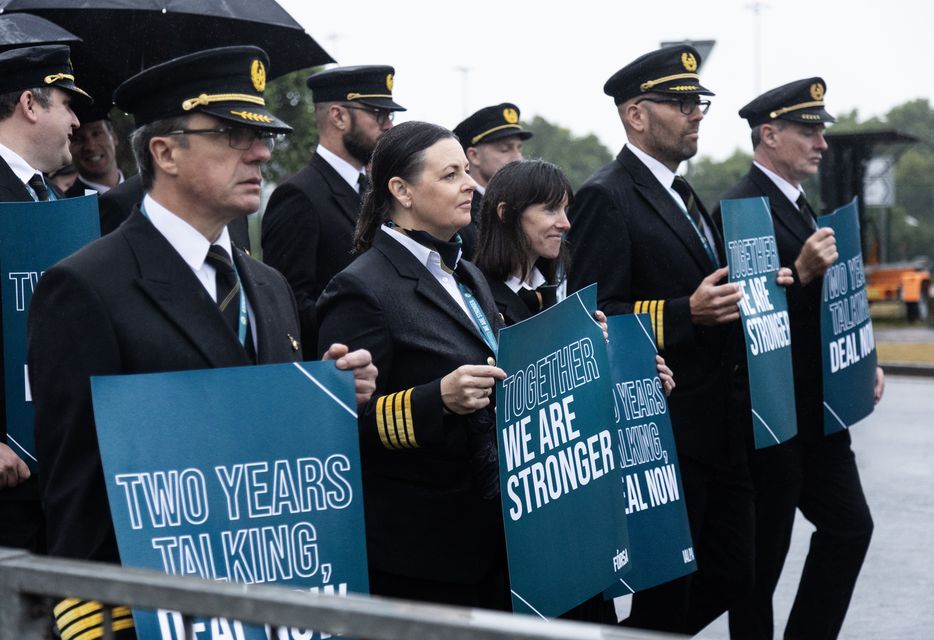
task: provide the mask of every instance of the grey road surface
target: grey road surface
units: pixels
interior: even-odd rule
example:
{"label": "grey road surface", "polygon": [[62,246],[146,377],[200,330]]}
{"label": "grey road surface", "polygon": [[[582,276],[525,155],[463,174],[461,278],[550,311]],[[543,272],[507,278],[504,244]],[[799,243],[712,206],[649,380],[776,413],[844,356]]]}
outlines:
{"label": "grey road surface", "polygon": [[[864,489],[875,521],[874,536],[840,638],[861,640],[893,639],[934,640],[934,379],[894,377],[888,379],[885,396],[872,415],[850,429]],[[799,513],[786,565],[775,595],[776,638],[780,638],[792,604],[813,527]],[[728,637],[726,616],[722,616],[697,637],[711,639]]]}

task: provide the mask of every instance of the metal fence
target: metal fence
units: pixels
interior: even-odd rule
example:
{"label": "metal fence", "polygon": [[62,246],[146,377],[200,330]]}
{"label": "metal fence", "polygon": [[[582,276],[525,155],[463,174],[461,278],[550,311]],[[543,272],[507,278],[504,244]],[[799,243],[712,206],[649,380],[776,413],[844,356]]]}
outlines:
{"label": "metal fence", "polygon": [[311,594],[269,585],[246,585],[209,581],[189,576],[172,576],[148,570],[126,568],[110,564],[37,556],[22,551],[0,548],[0,639],[28,640],[46,638],[49,619],[33,615],[39,599],[71,597],[124,605],[139,609],[180,611],[184,614],[189,626],[193,617],[221,617],[256,624],[298,628],[373,640],[432,639],[457,640],[554,639],[618,639],[641,640],[666,636],[621,628],[556,620],[546,621],[525,616],[484,610],[435,605],[376,597]]}

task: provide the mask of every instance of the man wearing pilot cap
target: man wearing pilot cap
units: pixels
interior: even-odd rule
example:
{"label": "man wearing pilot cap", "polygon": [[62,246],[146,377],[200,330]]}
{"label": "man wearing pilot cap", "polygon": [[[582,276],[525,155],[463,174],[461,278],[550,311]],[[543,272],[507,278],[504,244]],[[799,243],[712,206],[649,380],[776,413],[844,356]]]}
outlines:
{"label": "man wearing pilot cap", "polygon": [[[746,104],[738,114],[749,123],[754,156],[750,171],[724,195],[724,199],[766,197],[769,202],[781,266],[791,268],[796,280],[787,290],[798,436],[781,444],[748,452],[756,495],[755,587],[729,611],[731,636],[741,638],[773,638],[772,598],[789,546],[796,508],[816,527],[794,603],[785,630],[785,638],[835,638],[839,632],[871,537],[873,525],[846,430],[824,437],[821,353],[821,299],[823,275],[838,257],[832,229],[817,229],[815,213],[805,196],[801,183],[817,173],[822,154],[827,148],[824,126],[835,121],[825,108],[826,83],[819,76],[793,81],[768,91]],[[740,365],[730,402],[741,427],[749,434],[752,421],[746,367]],[[878,368],[875,401],[880,400],[885,379]]]}
{"label": "man wearing pilot cap", "polygon": [[698,569],[695,573],[635,594],[626,625],[663,631],[694,634],[724,612],[752,583],[753,502],[741,434],[730,428],[726,405],[733,364],[733,335],[740,296],[735,285],[727,283],[722,237],[689,183],[675,173],[682,162],[696,155],[701,122],[710,105],[711,91],[699,82],[700,54],[691,46],[681,45],[648,52],[616,72],[607,80],[603,91],[613,98],[628,140],[617,158],[597,171],[582,186],[569,213],[572,224],[568,239],[572,250],[568,289],[575,290],[598,283],[598,306],[607,314],[648,313],[658,349],[674,372],[677,384],[668,401],[680,465],[686,507]]}
{"label": "man wearing pilot cap", "polygon": [[[130,139],[147,195],[122,226],[47,270],[35,290],[29,317],[28,362],[35,409],[42,495],[49,526],[49,554],[74,558],[117,562],[118,556],[96,440],[89,376],[187,370],[296,361],[302,358],[296,305],[284,277],[232,246],[226,224],[259,208],[263,165],[268,161],[277,136],[291,129],[265,106],[267,55],[257,47],[241,46],[201,51],[152,67],[122,83],[114,95],[116,105],[134,116],[137,128]],[[355,372],[358,402],[366,401],[375,386],[375,370],[366,351],[348,352],[343,345],[333,345],[324,356]],[[54,610],[62,638],[78,633],[71,625],[91,623],[81,616],[101,614],[101,604],[65,599]],[[131,634],[133,622],[127,607],[112,607],[113,630]]]}

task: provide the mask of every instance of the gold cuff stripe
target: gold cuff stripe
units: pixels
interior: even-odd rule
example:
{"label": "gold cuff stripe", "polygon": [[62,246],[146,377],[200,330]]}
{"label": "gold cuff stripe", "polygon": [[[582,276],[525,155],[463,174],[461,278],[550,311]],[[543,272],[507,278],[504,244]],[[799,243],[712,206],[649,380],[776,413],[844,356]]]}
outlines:
{"label": "gold cuff stripe", "polygon": [[658,332],[657,325],[656,327],[657,319],[656,312],[658,304],[658,300],[653,300],[648,302],[648,307],[647,311],[650,316],[651,321],[653,326],[653,330],[657,336]]}
{"label": "gold cuff stripe", "polygon": [[56,618],[69,609],[75,606],[80,605],[83,601],[77,598],[65,598],[53,607],[53,613]]}
{"label": "gold cuff stripe", "polygon": [[518,124],[505,124],[492,128],[481,133],[475,136],[471,140],[471,144],[476,144],[485,137],[494,132],[505,129],[509,128],[522,129]]}
{"label": "gold cuff stripe", "polygon": [[383,446],[389,449],[418,448],[415,437],[411,403],[412,388],[404,391],[397,392],[380,397],[377,401],[376,414],[377,430]]}
{"label": "gold cuff stripe", "polygon": [[360,99],[373,98],[381,98],[392,99],[392,94],[368,94],[352,93],[347,93],[346,100],[351,101]]}
{"label": "gold cuff stripe", "polygon": [[130,616],[132,615],[132,610],[128,607],[122,606],[112,607],[112,615],[115,619]]}
{"label": "gold cuff stripe", "polygon": [[411,447],[418,448],[419,446],[415,438],[413,417],[412,414],[411,397],[413,389],[409,388],[404,394],[404,403],[406,420],[405,425],[407,436]]}
{"label": "gold cuff stripe", "polygon": [[393,425],[397,440],[400,444],[400,448],[412,448],[406,437],[405,422],[403,404],[404,393],[401,392],[393,394]]}
{"label": "gold cuff stripe", "polygon": [[679,74],[675,74],[652,80],[646,81],[640,85],[640,89],[642,92],[646,92],[659,84],[669,81],[683,79],[699,81],[699,75],[696,73],[683,73]]}
{"label": "gold cuff stripe", "polygon": [[60,631],[63,630],[71,623],[77,619],[81,618],[88,614],[101,611],[103,607],[101,603],[96,601],[87,601],[80,605],[72,608],[63,614],[56,616],[56,623]]}
{"label": "gold cuff stripe", "polygon": [[103,613],[98,613],[82,619],[69,626],[67,629],[61,630],[61,636],[62,640],[73,640],[76,636],[89,629],[96,627],[100,629],[103,622]]}
{"label": "gold cuff stripe", "polygon": [[664,310],[665,300],[659,300],[656,314],[657,318],[656,323],[656,339],[659,350],[664,349]]}
{"label": "gold cuff stripe", "polygon": [[260,97],[247,94],[237,93],[226,93],[222,94],[201,94],[194,98],[187,99],[182,102],[182,109],[187,112],[198,106],[205,106],[217,102],[227,102],[231,101],[242,102],[246,102],[262,106],[266,104],[264,99]]}
{"label": "gold cuff stripe", "polygon": [[802,109],[816,107],[824,107],[825,105],[824,101],[820,100],[817,101],[805,102],[783,108],[770,112],[770,118],[774,119],[786,113]]}
{"label": "gold cuff stripe", "polygon": [[[94,640],[103,637],[104,633],[103,625],[89,630],[75,637],[73,640]],[[111,626],[113,632],[115,632],[127,629],[131,629],[135,626],[131,617],[126,619],[114,620]]]}
{"label": "gold cuff stripe", "polygon": [[384,447],[391,448],[388,439],[386,432],[384,412],[386,396],[383,396],[378,399],[376,407],[376,424],[379,437]]}
{"label": "gold cuff stripe", "polygon": [[104,631],[102,626],[99,626],[86,631],[73,639],[74,640],[95,640],[104,636]]}

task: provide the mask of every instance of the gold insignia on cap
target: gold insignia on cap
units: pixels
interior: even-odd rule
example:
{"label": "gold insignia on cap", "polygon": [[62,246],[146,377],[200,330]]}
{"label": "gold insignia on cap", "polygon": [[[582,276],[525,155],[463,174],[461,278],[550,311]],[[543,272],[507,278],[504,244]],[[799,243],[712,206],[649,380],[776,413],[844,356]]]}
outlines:
{"label": "gold insignia on cap", "polygon": [[61,80],[70,80],[74,83],[75,78],[73,75],[65,73],[58,73],[56,74],[47,75],[44,79],[44,84],[52,84]]}
{"label": "gold insignia on cap", "polygon": [[814,100],[819,101],[823,98],[825,91],[824,86],[820,83],[814,83],[810,85],[810,95]]}
{"label": "gold insignia on cap", "polygon": [[272,123],[272,118],[266,115],[247,111],[235,111],[231,110],[230,114],[238,116],[241,118],[253,122]]}
{"label": "gold insignia on cap", "polygon": [[681,56],[681,60],[684,68],[686,71],[693,72],[697,70],[697,61],[695,57],[692,53],[688,52],[683,52]]}
{"label": "gold insignia on cap", "polygon": [[266,71],[263,62],[258,59],[254,59],[251,65],[251,77],[252,83],[257,92],[264,92],[266,84]]}
{"label": "gold insignia on cap", "polygon": [[391,92],[393,90],[394,82],[394,77],[392,73],[386,75],[386,84],[387,90]]}
{"label": "gold insignia on cap", "polygon": [[519,116],[516,110],[512,108],[505,108],[502,113],[504,119],[507,123],[511,124],[515,124],[519,121]]}

